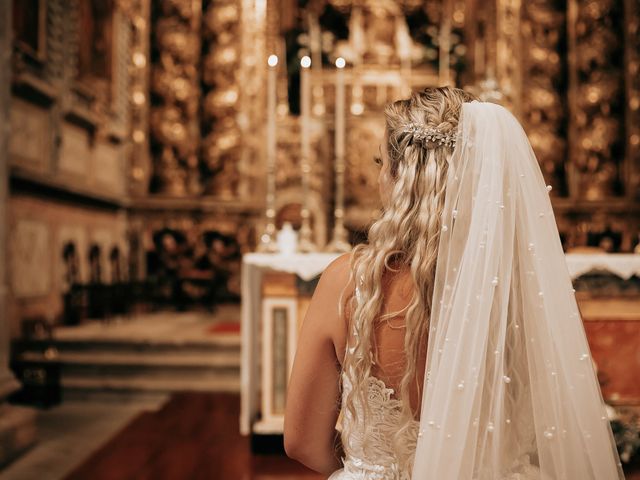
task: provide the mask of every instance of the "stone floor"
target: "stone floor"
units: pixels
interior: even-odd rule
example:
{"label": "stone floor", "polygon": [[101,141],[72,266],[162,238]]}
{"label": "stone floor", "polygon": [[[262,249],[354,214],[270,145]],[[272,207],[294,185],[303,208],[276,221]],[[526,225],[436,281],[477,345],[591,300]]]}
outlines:
{"label": "stone floor", "polygon": [[[89,321],[78,326],[54,328],[53,344],[58,348],[54,360],[64,364],[62,383],[65,391],[63,404],[47,410],[39,410],[37,419],[38,427],[37,444],[0,472],[0,478],[13,480],[62,479],[139,415],[154,412],[166,402],[171,393],[157,388],[104,388],[114,382],[109,370],[114,368],[119,382],[131,381],[140,386],[153,381],[184,388],[190,385],[184,378],[164,378],[164,371],[173,376],[180,375],[182,370],[205,379],[207,374],[201,367],[208,362],[215,368],[218,362],[223,365],[239,363],[239,305],[220,305],[213,314],[209,312],[156,312],[105,321]],[[70,395],[66,383],[78,382],[78,376],[68,370],[81,368],[85,383],[92,379],[95,383]],[[23,354],[26,358],[45,359],[37,350]],[[85,372],[92,367],[96,372]]]}
{"label": "stone floor", "polygon": [[35,446],[0,472],[0,477],[9,480],[33,480],[38,479],[59,480],[65,477],[82,461],[112,437],[141,412],[157,410],[166,400],[166,396],[159,396],[154,399],[147,397],[137,399],[130,398],[125,402],[99,401],[90,401],[66,402],[49,410],[38,412],[38,440]]}

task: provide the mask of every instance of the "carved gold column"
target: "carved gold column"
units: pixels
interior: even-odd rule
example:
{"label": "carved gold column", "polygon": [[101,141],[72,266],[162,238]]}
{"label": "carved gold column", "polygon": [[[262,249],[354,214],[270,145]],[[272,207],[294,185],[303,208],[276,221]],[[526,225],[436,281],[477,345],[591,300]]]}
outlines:
{"label": "carved gold column", "polygon": [[523,56],[522,95],[522,119],[547,182],[553,186],[552,195],[565,194],[567,189],[565,181],[565,165],[567,151],[566,136],[566,114],[565,89],[566,59],[562,45],[566,37],[566,14],[564,6],[555,0],[544,0],[523,4],[522,27]]}
{"label": "carved gold column", "polygon": [[627,149],[625,161],[626,197],[631,200],[640,200],[640,5],[637,0],[624,0],[625,31],[625,53],[626,115],[626,122],[627,130],[626,135]]}
{"label": "carved gold column", "polygon": [[241,6],[237,0],[216,1],[208,0],[205,4],[203,28],[204,53],[202,61],[202,82],[204,86],[203,117],[203,158],[208,174],[205,188],[207,193],[222,197],[231,198],[237,196],[239,180],[238,166],[242,140],[237,120],[240,95],[239,68],[241,60],[240,43],[240,24]]}
{"label": "carved gold column", "polygon": [[569,102],[572,121],[569,132],[570,146],[569,157],[571,166],[569,187],[571,196],[588,200],[601,200],[619,194],[620,163],[624,149],[624,69],[622,62],[624,30],[622,16],[622,3],[617,1],[569,0],[569,15],[570,89]]}
{"label": "carved gold column", "polygon": [[198,149],[200,143],[199,108],[201,99],[200,90],[199,65],[201,49],[201,27],[202,13],[200,0],[154,1],[155,13],[153,39],[157,60],[152,68],[151,91],[158,100],[151,107],[152,150],[154,157],[154,176],[158,192],[175,196],[200,193]]}

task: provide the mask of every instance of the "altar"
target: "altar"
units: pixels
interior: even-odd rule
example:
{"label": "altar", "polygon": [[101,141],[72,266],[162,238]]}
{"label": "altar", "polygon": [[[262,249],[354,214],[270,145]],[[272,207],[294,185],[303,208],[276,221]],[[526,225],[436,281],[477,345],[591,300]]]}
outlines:
{"label": "altar", "polygon": [[[329,263],[340,255],[336,253],[303,253],[287,254],[249,253],[242,258],[242,295],[241,334],[242,340],[240,429],[242,434],[279,434],[283,432],[284,410],[287,383],[294,357],[298,330],[319,276]],[[635,353],[640,342],[640,297],[634,289],[640,288],[640,254],[599,254],[567,253],[566,258],[568,271],[576,287],[576,295],[605,400],[610,404],[623,405],[640,405],[640,386],[635,380],[640,377],[640,357]]]}
{"label": "altar", "polygon": [[330,262],[340,255],[336,253],[281,254],[251,253],[243,256],[241,276],[242,301],[241,310],[241,396],[240,431],[244,436],[253,432],[265,434],[282,433],[284,417],[284,396],[286,392],[286,384],[295,352],[297,329],[304,314],[298,307],[302,300],[296,292],[286,288],[278,290],[286,280],[274,286],[276,295],[263,296],[265,274],[272,272],[284,273],[291,279],[298,277],[306,283],[318,277]]}

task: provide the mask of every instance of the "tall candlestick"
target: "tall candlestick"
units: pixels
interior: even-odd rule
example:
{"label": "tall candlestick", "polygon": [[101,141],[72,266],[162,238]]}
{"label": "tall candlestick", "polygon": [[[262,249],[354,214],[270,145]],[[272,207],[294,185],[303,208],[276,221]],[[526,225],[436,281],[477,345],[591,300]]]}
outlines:
{"label": "tall candlestick", "polygon": [[259,247],[259,251],[270,252],[278,251],[275,237],[276,230],[275,219],[276,214],[275,203],[276,177],[276,147],[277,143],[276,132],[276,107],[277,69],[278,57],[275,55],[270,55],[268,59],[267,92],[267,114],[266,145],[267,149],[266,162],[266,213],[265,211],[267,225],[265,231],[261,237],[261,241]]}
{"label": "tall candlestick", "polygon": [[345,130],[345,87],[344,72],[345,60],[340,56],[336,61],[336,65],[337,69],[336,74],[335,117],[335,128],[336,132],[335,143],[336,154],[337,158],[344,160]]}
{"label": "tall candlestick", "polygon": [[312,232],[310,224],[310,213],[309,206],[310,184],[311,165],[310,160],[310,145],[311,97],[309,71],[311,64],[311,58],[305,55],[301,60],[301,70],[300,74],[301,90],[301,159],[302,181],[302,206],[301,211],[302,223],[300,231],[300,239],[298,247],[300,252],[308,252],[315,251],[317,248],[312,239]]}
{"label": "tall candlestick", "polygon": [[345,84],[344,73],[345,61],[341,56],[336,61],[335,112],[335,192],[334,225],[332,239],[327,250],[345,252],[351,250],[351,246],[348,241],[348,234],[344,225],[344,183],[345,161],[344,157],[345,149]]}
{"label": "tall candlestick", "polygon": [[452,5],[452,0],[444,0],[444,3],[442,7],[442,17],[440,25],[439,40],[439,81],[440,85],[450,85],[450,69],[451,27]]}

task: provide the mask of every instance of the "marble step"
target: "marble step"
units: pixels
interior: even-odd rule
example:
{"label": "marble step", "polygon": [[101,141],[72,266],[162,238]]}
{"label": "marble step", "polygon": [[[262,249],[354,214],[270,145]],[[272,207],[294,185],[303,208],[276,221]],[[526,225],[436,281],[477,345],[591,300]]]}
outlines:
{"label": "marble step", "polygon": [[14,350],[26,364],[52,363],[60,365],[60,378],[63,399],[103,398],[108,397],[114,399],[164,394],[187,390],[195,391],[238,392],[240,383],[240,360],[241,340],[238,331],[215,331],[215,325],[239,322],[239,306],[211,314],[199,312],[168,312],[143,315],[123,321],[103,322],[89,321],[76,327],[64,326],[54,328],[51,338],[32,339],[14,344]]}
{"label": "marble step", "polygon": [[58,350],[54,356],[37,350],[23,352],[20,358],[28,362],[58,362],[61,366],[60,374],[63,400],[74,399],[111,399],[117,401],[122,399],[184,391],[239,392],[240,378],[240,351],[239,345],[233,348],[211,349],[206,351],[189,349],[169,350],[165,351],[150,348],[142,350],[121,349],[117,346],[109,350],[69,349]]}
{"label": "marble step", "polygon": [[240,349],[228,349],[230,350],[214,351],[203,353],[183,350],[169,354],[151,350],[144,352],[133,353],[129,351],[84,351],[63,350],[52,356],[39,351],[27,351],[20,355],[21,360],[33,362],[58,362],[65,366],[123,367],[142,368],[153,368],[178,369],[182,368],[203,369],[228,368],[240,369]]}
{"label": "marble step", "polygon": [[178,353],[210,352],[214,350],[239,351],[241,343],[240,335],[223,335],[199,340],[194,339],[184,340],[173,340],[169,339],[155,340],[128,339],[72,338],[54,338],[50,340],[38,339],[20,342],[16,342],[15,347],[23,351],[28,350],[44,351],[52,347],[61,352],[66,351],[89,351],[93,352],[108,351],[139,353],[149,352]]}
{"label": "marble step", "polygon": [[161,378],[152,378],[145,376],[134,376],[126,378],[109,377],[79,376],[63,377],[62,384],[65,398],[70,394],[78,395],[79,393],[101,391],[99,392],[124,393],[132,392],[161,394],[182,391],[225,392],[239,392],[240,386],[239,376],[220,376],[200,378],[177,378],[173,379]]}
{"label": "marble step", "polygon": [[61,376],[63,384],[65,379],[76,378],[93,378],[97,380],[110,379],[114,380],[143,379],[149,379],[150,381],[185,382],[190,384],[197,385],[201,382],[216,381],[220,379],[238,379],[240,375],[240,370],[238,366],[213,368],[193,367],[159,367],[120,365],[106,365],[102,366],[78,364],[72,365],[62,365]]}

